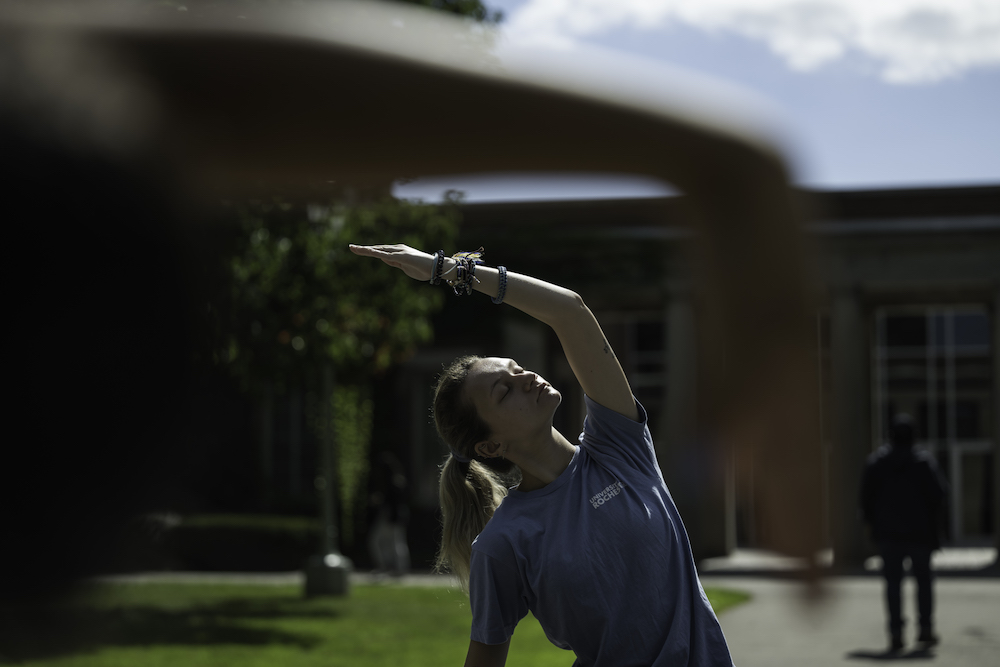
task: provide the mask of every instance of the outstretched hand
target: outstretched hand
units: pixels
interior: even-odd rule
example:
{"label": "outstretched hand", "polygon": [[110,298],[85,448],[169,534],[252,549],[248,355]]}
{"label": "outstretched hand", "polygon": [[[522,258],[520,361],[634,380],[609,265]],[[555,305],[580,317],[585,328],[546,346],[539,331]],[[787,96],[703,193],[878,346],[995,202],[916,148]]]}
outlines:
{"label": "outstretched hand", "polygon": [[433,270],[434,256],[402,244],[379,245],[365,246],[350,244],[349,248],[355,255],[378,258],[388,265],[400,269],[409,277],[420,280],[429,281]]}

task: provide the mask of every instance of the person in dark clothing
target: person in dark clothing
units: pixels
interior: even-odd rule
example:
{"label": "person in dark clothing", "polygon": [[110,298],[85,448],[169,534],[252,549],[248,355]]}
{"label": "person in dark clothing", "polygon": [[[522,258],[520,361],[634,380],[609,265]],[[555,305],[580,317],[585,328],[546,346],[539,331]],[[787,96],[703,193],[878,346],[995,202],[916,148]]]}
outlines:
{"label": "person in dark clothing", "polygon": [[379,457],[379,465],[375,471],[376,490],[371,494],[371,505],[374,515],[374,520],[369,532],[369,550],[377,572],[386,573],[398,576],[408,573],[410,565],[410,555],[406,539],[406,527],[409,516],[409,509],[406,501],[407,481],[403,466],[397,457],[389,452],[382,452]]}
{"label": "person in dark clothing", "polygon": [[861,501],[864,518],[879,549],[883,560],[883,575],[886,581],[885,594],[891,650],[896,651],[903,649],[903,623],[901,604],[901,588],[904,558],[909,557],[913,574],[917,582],[917,596],[919,623],[918,643],[928,646],[936,644],[939,638],[934,634],[932,573],[930,563],[931,552],[940,547],[938,520],[947,492],[947,485],[931,453],[913,448],[916,434],[910,415],[901,414],[894,419],[891,430],[890,446],[882,446],[869,457],[862,480]]}

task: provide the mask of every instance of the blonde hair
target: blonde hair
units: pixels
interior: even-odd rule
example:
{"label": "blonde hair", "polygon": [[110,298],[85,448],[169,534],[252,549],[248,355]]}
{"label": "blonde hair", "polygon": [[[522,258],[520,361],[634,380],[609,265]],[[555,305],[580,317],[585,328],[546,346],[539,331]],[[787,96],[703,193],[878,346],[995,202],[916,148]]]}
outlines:
{"label": "blonde hair", "polygon": [[465,356],[457,359],[444,369],[436,385],[433,409],[435,424],[439,435],[452,452],[442,466],[439,481],[439,493],[443,526],[441,543],[436,560],[437,571],[450,571],[457,576],[464,591],[468,591],[469,573],[473,542],[489,521],[507,493],[508,476],[518,468],[503,458],[479,458],[475,451],[475,444],[491,437],[490,428],[482,419],[464,392],[464,383],[473,365],[481,359],[476,356]]}

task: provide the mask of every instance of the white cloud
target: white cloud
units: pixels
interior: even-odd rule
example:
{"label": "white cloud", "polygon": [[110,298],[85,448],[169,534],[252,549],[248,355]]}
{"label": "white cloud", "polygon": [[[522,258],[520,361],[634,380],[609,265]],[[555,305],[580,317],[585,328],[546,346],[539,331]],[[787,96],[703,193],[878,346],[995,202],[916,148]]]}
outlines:
{"label": "white cloud", "polygon": [[1000,67],[1000,0],[530,0],[512,13],[506,29],[520,39],[569,48],[576,40],[618,28],[653,31],[679,24],[709,32],[733,33],[765,44],[795,70],[810,71],[856,52],[875,61],[884,80],[893,83],[925,83],[956,76],[973,67]]}

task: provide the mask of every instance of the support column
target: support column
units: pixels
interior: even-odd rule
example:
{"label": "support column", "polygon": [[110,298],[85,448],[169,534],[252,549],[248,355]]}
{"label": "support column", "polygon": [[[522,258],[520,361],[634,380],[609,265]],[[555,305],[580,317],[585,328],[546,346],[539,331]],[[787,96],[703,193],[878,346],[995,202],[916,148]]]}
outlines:
{"label": "support column", "polygon": [[654,440],[662,472],[685,523],[696,559],[700,559],[728,554],[735,546],[734,516],[731,510],[732,491],[725,461],[718,443],[700,441],[698,431],[697,378],[698,335],[695,312],[690,293],[684,289],[672,292],[665,314],[666,320],[667,389],[662,432]]}
{"label": "support column", "polygon": [[274,492],[273,456],[274,442],[274,389],[272,383],[268,382],[264,385],[264,390],[259,405],[258,420],[259,468],[261,492],[266,507],[271,508]]}
{"label": "support column", "polygon": [[834,441],[831,453],[831,521],[835,563],[837,567],[859,566],[868,555],[864,528],[859,509],[860,481],[866,457],[871,453],[871,363],[869,330],[866,314],[858,294],[852,290],[834,295],[831,310],[831,339],[830,343],[832,396],[832,410]]}
{"label": "support column", "polygon": [[993,481],[992,485],[993,493],[993,525],[994,543],[998,551],[997,559],[994,563],[994,568],[1000,568],[1000,284],[994,286],[994,295],[991,315],[992,349],[992,373],[993,377],[992,388],[993,392],[992,401],[993,414],[992,425]]}
{"label": "support column", "polygon": [[301,389],[296,383],[289,393],[289,441],[288,445],[289,455],[288,478],[288,489],[290,497],[297,498],[301,494],[302,433],[303,411],[303,398]]}
{"label": "support column", "polygon": [[327,363],[322,372],[322,402],[323,427],[321,433],[320,467],[315,482],[320,507],[321,535],[320,552],[309,558],[305,566],[305,584],[304,589],[306,597],[319,596],[343,596],[349,593],[349,575],[353,568],[353,563],[339,552],[336,506],[337,482],[337,450],[336,433],[334,428],[333,401],[335,378],[333,367]]}
{"label": "support column", "polygon": [[685,448],[693,445],[696,426],[696,380],[697,376],[696,353],[696,329],[694,309],[688,294],[674,293],[671,297],[666,309],[666,343],[667,373],[664,430],[663,437],[656,443],[657,455],[666,477],[668,473],[673,477],[674,463],[680,463],[679,457]]}

